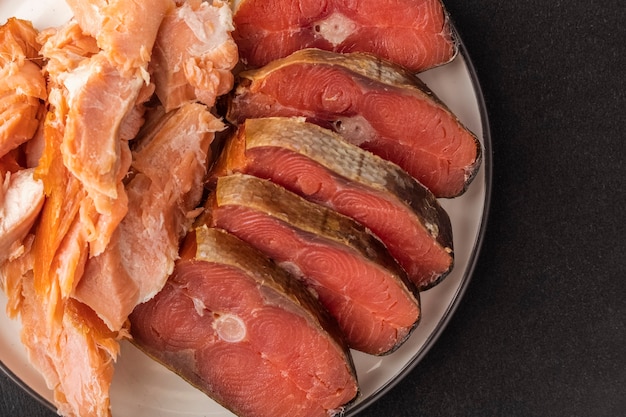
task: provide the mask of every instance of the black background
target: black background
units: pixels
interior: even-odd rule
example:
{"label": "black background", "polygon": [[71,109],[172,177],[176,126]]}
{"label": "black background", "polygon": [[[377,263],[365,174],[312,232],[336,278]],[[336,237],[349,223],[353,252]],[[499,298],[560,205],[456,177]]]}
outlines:
{"label": "black background", "polygon": [[[475,274],[455,315],[433,348],[406,378],[361,415],[365,417],[386,416],[626,416],[626,255],[626,164],[626,5],[623,0],[551,1],[449,0],[444,1],[469,51],[485,95],[493,141],[493,191],[488,228]],[[1,374],[0,379],[0,417],[50,417],[54,415]]]}

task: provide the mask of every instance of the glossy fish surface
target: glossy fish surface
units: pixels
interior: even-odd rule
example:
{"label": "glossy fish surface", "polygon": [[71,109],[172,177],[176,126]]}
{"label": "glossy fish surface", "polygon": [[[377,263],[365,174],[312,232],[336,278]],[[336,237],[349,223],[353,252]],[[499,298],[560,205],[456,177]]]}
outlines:
{"label": "glossy fish surface", "polygon": [[258,249],[305,283],[338,322],[351,348],[374,354],[386,354],[401,346],[421,318],[417,291],[380,241],[362,226],[351,219],[325,207],[308,201],[269,181],[241,173],[217,178],[214,192],[207,204],[211,225],[227,230]]}
{"label": "glossy fish surface", "polygon": [[336,133],[307,122],[300,118],[277,118],[247,119],[240,127],[238,133],[229,139],[215,170],[227,173],[240,172],[268,179],[309,200],[324,205],[361,223],[377,235],[419,288],[424,289],[433,285],[449,272],[453,265],[452,232],[449,218],[432,193],[396,165],[359,148],[345,141]]}
{"label": "glossy fish surface", "polygon": [[300,50],[287,57],[273,62],[262,68],[241,73],[235,90],[230,100],[227,118],[236,125],[246,119],[274,116],[303,116],[309,121],[334,130],[349,142],[397,164],[430,190],[437,197],[453,197],[462,194],[472,180],[481,162],[481,147],[475,135],[464,127],[454,114],[416,77],[400,68],[366,54],[337,54],[316,49]]}
{"label": "glossy fish surface", "polygon": [[130,318],[134,342],[143,350],[241,417],[301,416],[324,417],[336,414],[357,395],[358,387],[351,357],[335,326],[316,301],[298,282],[260,253],[239,239],[221,230],[201,226],[186,241],[191,257],[183,256],[165,287],[155,298],[137,307]]}
{"label": "glossy fish surface", "polygon": [[311,0],[305,1],[285,0],[240,0],[235,7],[234,21],[237,29],[234,36],[239,46],[243,61],[253,67],[262,66],[276,59],[284,57],[299,49],[313,47],[341,53],[358,52],[371,53],[415,71],[420,71],[449,62],[456,55],[457,47],[446,10],[440,0],[387,0],[379,1]]}

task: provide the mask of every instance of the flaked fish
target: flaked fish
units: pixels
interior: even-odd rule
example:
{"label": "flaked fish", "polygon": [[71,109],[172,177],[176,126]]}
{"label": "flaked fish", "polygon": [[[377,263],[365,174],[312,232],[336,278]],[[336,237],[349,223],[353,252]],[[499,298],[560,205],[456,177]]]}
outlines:
{"label": "flaked fish", "polygon": [[86,262],[83,275],[71,296],[91,307],[111,330],[119,331],[136,305],[146,301],[159,292],[173,270],[178,254],[180,242],[191,225],[193,218],[190,214],[200,203],[207,166],[212,162],[211,144],[216,132],[224,128],[223,123],[213,115],[205,105],[198,103],[187,103],[170,113],[157,112],[153,121],[150,117],[147,126],[136,140],[131,168],[131,174],[125,189],[129,197],[129,210],[114,233],[104,252]]}
{"label": "flaked fish", "polygon": [[232,13],[228,3],[220,1],[206,2],[198,0],[184,2],[168,12],[159,28],[149,67],[156,89],[156,93],[167,112],[187,102],[199,101],[212,107],[217,97],[226,93],[232,88],[234,80],[232,70],[237,63],[239,58],[237,46],[231,36],[233,28]]}
{"label": "flaked fish", "polygon": [[43,101],[47,98],[46,83],[41,68],[43,61],[39,53],[40,45],[37,39],[38,32],[30,22],[15,18],[9,18],[0,28],[0,159],[12,150],[31,139],[35,134],[43,117],[44,110]]}

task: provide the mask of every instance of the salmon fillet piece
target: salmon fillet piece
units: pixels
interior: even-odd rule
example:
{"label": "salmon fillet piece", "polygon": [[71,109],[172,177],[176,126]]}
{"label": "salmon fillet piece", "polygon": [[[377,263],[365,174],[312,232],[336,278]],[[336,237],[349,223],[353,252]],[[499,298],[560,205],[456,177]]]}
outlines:
{"label": "salmon fillet piece", "polygon": [[[46,69],[57,94],[62,96],[65,102],[63,136],[61,147],[63,161],[68,170],[80,181],[89,198],[82,215],[87,225],[91,256],[95,256],[102,252],[108,243],[111,234],[127,210],[127,199],[122,182],[128,171],[131,153],[126,139],[139,127],[128,127],[125,122],[135,125],[139,100],[147,99],[149,95],[143,94],[150,81],[148,64],[159,26],[164,16],[174,5],[173,0],[150,0],[139,2],[109,1],[94,0],[90,2],[68,2],[74,13],[74,22],[68,25],[80,28],[80,36],[66,29],[47,37],[42,53],[49,59],[59,58],[59,50],[64,50],[67,55]],[[93,49],[94,42],[82,42],[79,46],[87,44],[90,48],[77,55],[67,45],[75,45],[74,38],[94,38],[97,51]],[[49,56],[45,55],[50,51],[55,51]]]}
{"label": "salmon fillet piece", "polygon": [[22,281],[22,292],[24,297],[20,311],[23,328],[21,336],[22,342],[26,348],[30,362],[42,373],[49,388],[54,391],[54,401],[60,415],[71,417],[93,416],[98,417],[110,417],[110,402],[108,393],[113,374],[113,361],[119,351],[117,340],[87,307],[69,298],[57,305],[58,314],[53,318],[48,317],[49,303],[57,301],[48,296],[43,296],[35,291],[32,274],[27,274]]}
{"label": "salmon fillet piece", "polygon": [[98,53],[100,50],[95,39],[89,35],[85,34],[76,19],[72,19],[61,27],[53,27],[45,29],[38,34],[37,39],[41,46],[40,54],[47,59],[44,67],[45,73],[52,75],[49,80],[52,88],[60,88],[62,81],[58,78],[62,74],[73,71],[82,63]]}
{"label": "salmon fillet piece", "polygon": [[102,254],[88,259],[83,275],[72,296],[90,306],[112,330],[120,330],[135,306],[150,299],[161,289],[172,272],[177,258],[180,241],[191,225],[193,218],[190,214],[200,203],[207,166],[212,160],[211,146],[216,132],[224,128],[223,123],[212,115],[206,106],[198,103],[188,103],[169,113],[158,112],[155,120],[148,120],[147,127],[137,139],[131,167],[131,177],[126,186],[126,192],[129,197],[129,211],[115,231],[109,244]]}
{"label": "salmon fillet piece", "polygon": [[38,53],[40,46],[36,38],[37,32],[30,22],[11,17],[0,28],[0,158],[33,137],[42,119],[43,102],[47,97],[46,84],[41,69],[42,60]]}
{"label": "salmon fillet piece", "polygon": [[10,254],[4,261],[0,262],[0,288],[7,297],[6,313],[9,318],[16,319],[23,307],[24,294],[23,287],[23,280],[25,276],[29,275],[32,281],[33,259],[31,255],[32,245],[34,238],[34,234],[29,234],[19,242],[19,246],[15,245]]}
{"label": "salmon fillet piece", "polygon": [[120,127],[127,114],[132,110],[144,82],[140,77],[129,78],[121,74],[104,55],[98,54],[85,61],[71,73],[63,74],[62,80],[67,93],[68,112],[63,141],[61,147],[64,163],[73,175],[79,179],[94,202],[99,213],[106,213],[112,210],[110,205],[115,204],[118,194],[119,186],[129,167],[123,165],[122,148],[129,146],[119,136]]}
{"label": "salmon fillet piece", "polygon": [[296,417],[326,417],[340,412],[343,406],[354,399],[359,389],[350,354],[333,321],[300,283],[247,244],[224,231],[203,226],[191,233],[182,251],[190,254],[178,261],[174,273],[163,290],[147,303],[138,306],[130,317],[134,343],[195,386],[241,417],[291,416]]}
{"label": "salmon fillet piece", "polygon": [[3,176],[0,171],[0,209],[0,264],[9,259],[12,255],[21,245],[23,240],[30,231],[38,217],[44,202],[44,196],[43,183],[34,178],[34,168],[19,170],[13,173],[7,171]]}
{"label": "salmon fillet piece", "polygon": [[220,1],[205,2],[197,1],[185,1],[166,15],[159,29],[150,64],[150,71],[156,86],[156,93],[167,112],[188,102],[197,100],[209,106],[214,104],[217,97],[226,93],[233,87],[234,79],[232,71],[239,59],[237,47],[230,33],[233,29],[232,14],[228,3]]}
{"label": "salmon fillet piece", "polygon": [[23,154],[22,149],[19,147],[9,152],[0,158],[0,175],[3,180],[7,174],[13,173],[23,169],[21,160],[23,159]]}
{"label": "salmon fillet piece", "polygon": [[[45,148],[37,170],[38,176],[45,181],[47,194],[59,194],[61,212],[63,201],[62,194],[74,188],[80,192],[80,216],[89,246],[89,253],[93,256],[101,252],[107,244],[113,231],[127,212],[127,199],[122,182],[130,163],[130,151],[127,142],[106,133],[115,134],[116,112],[103,112],[97,105],[110,100],[111,105],[120,103],[113,90],[104,93],[97,90],[107,88],[112,81],[112,88],[123,88],[124,84],[113,68],[103,61],[94,40],[83,33],[76,21],[70,21],[66,26],[48,30],[39,35],[43,43],[42,52],[48,61],[44,69],[48,77],[49,99],[49,110],[47,114],[44,129]],[[51,173],[50,168],[59,158],[63,167],[56,164],[55,173]],[[136,103],[127,97],[127,111]],[[86,87],[84,80],[91,80],[92,88]],[[136,84],[139,93],[142,82]],[[95,75],[89,73],[90,68],[95,70]],[[118,121],[126,115],[118,115]],[[71,210],[67,216],[75,216]],[[82,115],[81,109],[87,112]]]}
{"label": "salmon fillet piece", "polygon": [[308,200],[328,207],[361,223],[378,236],[420,290],[424,290],[438,283],[453,267],[452,230],[449,218],[432,193],[396,165],[348,143],[335,133],[300,118],[276,118],[248,119],[239,128],[238,132],[227,140],[225,148],[215,169],[215,175],[239,172],[269,179]]}
{"label": "salmon fillet piece", "polygon": [[[35,290],[44,294],[52,284],[64,283],[60,288],[62,298],[68,297],[80,277],[83,264],[89,253],[89,239],[95,241],[94,226],[101,216],[93,211],[93,203],[79,179],[72,174],[64,163],[61,148],[63,143],[69,106],[62,84],[62,74],[77,67],[94,54],[94,43],[82,34],[76,22],[71,22],[58,30],[52,29],[41,33],[39,37],[42,41],[42,53],[47,54],[50,50],[55,52],[47,57],[48,63],[45,68],[49,81],[48,111],[43,125],[44,148],[35,173],[36,178],[42,179],[46,196],[46,201],[43,208],[41,220],[37,227],[34,251],[36,259],[34,271],[35,281]],[[118,206],[115,212],[120,221],[126,210],[125,205]],[[55,272],[61,265],[65,265],[63,277]],[[64,240],[71,229],[75,239],[71,241]],[[97,236],[106,241],[105,232]],[[57,305],[53,302],[50,309],[55,310]]]}
{"label": "salmon fillet piece", "polygon": [[313,48],[299,51],[259,69],[242,72],[229,104],[227,119],[237,124],[248,118],[276,116],[299,116],[340,133],[347,141],[397,164],[430,190],[436,197],[454,197],[463,193],[474,178],[482,159],[480,144],[477,139],[437,97],[417,77],[401,68],[367,54],[338,54]]}
{"label": "salmon fillet piece", "polygon": [[283,58],[300,49],[317,48],[341,53],[364,52],[376,55],[416,72],[425,70],[451,61],[457,53],[457,45],[446,10],[440,0],[380,0],[376,1],[314,0],[241,0],[236,2],[234,20],[237,29],[234,33],[243,61],[252,67],[260,67],[276,59]]}
{"label": "salmon fillet piece", "polygon": [[419,296],[414,286],[389,254],[383,244],[360,224],[323,206],[309,202],[269,181],[243,174],[217,177],[214,191],[206,204],[207,212],[199,221],[228,231],[256,248],[300,279],[318,296],[320,301],[338,322],[351,348],[376,355],[391,353],[401,345],[417,325],[420,318]]}
{"label": "salmon fillet piece", "polygon": [[[34,366],[41,372],[53,394],[60,415],[110,417],[109,391],[120,338],[129,337],[123,325],[133,306],[158,292],[171,271],[178,254],[178,242],[190,225],[200,198],[213,132],[223,128],[223,123],[211,115],[204,105],[189,104],[167,117],[173,122],[184,113],[190,121],[182,127],[193,131],[167,131],[168,124],[161,125],[166,141],[147,131],[136,145],[128,195],[124,185],[133,158],[128,141],[135,138],[144,122],[146,104],[156,90],[147,68],[162,18],[175,8],[172,0],[70,2],[76,16],[64,26],[37,33],[29,23],[11,19],[1,29],[0,87],[2,127],[0,131],[1,210],[0,233],[0,284],[9,297],[8,314],[23,321],[22,341]],[[95,294],[85,290],[92,281],[91,271],[109,247],[128,267],[138,241],[119,241],[121,232],[154,242],[153,252],[139,254],[160,267],[155,276],[147,265],[132,264],[131,276],[152,276],[154,282],[137,282],[137,298],[124,305],[108,323],[100,319],[104,316],[73,296],[79,294],[102,300],[115,295],[104,292]],[[17,155],[15,149],[37,133],[36,141],[30,142]],[[179,169],[172,174],[172,161],[178,157]],[[133,202],[131,215],[127,217],[129,195]],[[144,221],[150,222],[152,235],[146,232]],[[26,159],[34,169],[22,170]],[[44,113],[43,100],[48,99],[48,110]],[[168,135],[178,140],[173,146]],[[21,154],[27,147],[29,155]]]}
{"label": "salmon fillet piece", "polygon": [[28,142],[8,152],[0,158],[0,287],[7,296],[8,300],[6,311],[9,318],[16,318],[19,314],[24,296],[22,292],[22,277],[28,273],[32,274],[32,268],[33,260],[30,254],[34,240],[33,229],[43,206],[45,197],[43,182],[34,177],[35,168],[24,168],[28,165],[26,151]]}
{"label": "salmon fillet piece", "polygon": [[[110,417],[108,392],[113,372],[112,362],[118,353],[117,342],[101,323],[96,322],[97,317],[85,307],[63,295],[72,284],[75,270],[77,275],[87,253],[86,239],[78,239],[75,232],[83,230],[76,221],[80,199],[72,193],[78,192],[78,182],[62,173],[68,174],[59,157],[51,159],[48,172],[55,173],[45,181],[37,181],[36,190],[43,196],[44,185],[58,187],[60,182],[67,181],[67,193],[55,193],[46,198],[34,235],[30,234],[21,240],[21,245],[11,252],[11,257],[0,265],[0,282],[9,299],[7,308],[10,316],[14,318],[19,317],[22,322],[21,338],[31,363],[42,373],[48,386],[54,393],[54,399],[60,414],[66,416],[89,416]],[[18,175],[24,175],[32,185],[32,169],[16,171]],[[26,204],[27,195],[22,188],[19,198]],[[52,184],[50,178],[55,178],[58,183]],[[52,152],[53,148],[47,146],[47,153]],[[82,243],[84,247],[76,249]]]}
{"label": "salmon fillet piece", "polygon": [[98,47],[111,63],[124,75],[136,76],[138,71],[146,82],[150,81],[147,66],[151,56],[158,30],[164,18],[175,5],[174,0],[147,0],[137,1],[115,0],[66,0],[84,33],[96,39]]}
{"label": "salmon fillet piece", "polygon": [[[152,34],[139,30],[134,38],[128,27],[119,26],[130,45],[142,44],[134,56],[129,48],[121,55],[102,48],[106,45],[106,33],[113,36],[111,27],[94,37],[81,27],[79,19],[70,21],[65,26],[44,31],[38,37],[47,64],[44,68],[48,81],[48,109],[42,129],[44,145],[34,178],[41,179],[46,197],[32,247],[32,270],[22,274],[21,286],[23,295],[18,312],[23,324],[22,340],[33,364],[43,375],[49,388],[54,391],[54,400],[60,414],[66,416],[109,416],[109,390],[113,372],[113,363],[119,351],[119,339],[128,336],[124,329],[112,332],[91,308],[71,297],[83,275],[88,259],[104,251],[127,210],[127,197],[123,182],[131,163],[131,154],[127,139],[137,130],[137,111],[151,94],[145,54],[152,46],[144,41],[156,37],[157,23]],[[106,9],[114,14],[104,22],[133,16],[114,9]],[[95,8],[89,11],[100,15],[106,4],[94,2]],[[130,6],[144,6],[149,2],[130,2],[128,11],[135,10]],[[163,14],[157,14],[152,20],[161,19]]]}
{"label": "salmon fillet piece", "polygon": [[60,151],[61,136],[56,126],[56,114],[52,111],[47,114],[46,131],[46,145],[42,159],[41,172],[47,195],[35,233],[35,237],[32,249],[32,271],[24,275],[21,283],[23,298],[19,312],[23,327],[22,341],[28,353],[30,362],[42,373],[49,388],[54,391],[54,401],[60,414],[66,416],[77,416],[89,415],[101,417],[110,417],[108,393],[113,373],[113,364],[119,349],[117,338],[123,335],[113,335],[87,307],[68,297],[80,278],[89,252],[87,233],[81,218],[81,207],[87,196],[79,181],[64,167]]}

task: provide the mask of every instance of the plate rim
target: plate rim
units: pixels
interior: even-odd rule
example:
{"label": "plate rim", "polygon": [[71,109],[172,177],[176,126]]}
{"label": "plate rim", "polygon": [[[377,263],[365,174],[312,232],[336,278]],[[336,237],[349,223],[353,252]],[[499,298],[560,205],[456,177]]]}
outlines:
{"label": "plate rim", "polygon": [[491,203],[492,186],[493,182],[492,140],[488,113],[484,96],[474,64],[459,32],[452,19],[451,26],[459,48],[458,54],[462,56],[476,97],[476,103],[481,121],[482,135],[482,145],[483,159],[481,168],[484,172],[484,190],[483,209],[477,234],[470,255],[467,266],[452,299],[444,313],[432,332],[428,336],[422,346],[397,374],[394,378],[389,381],[362,401],[346,410],[345,417],[354,417],[379,400],[406,377],[422,360],[434,345],[447,327],[465,294],[474,274],[482,248],[487,227]]}
{"label": "plate rim", "polygon": [[24,391],[32,398],[36,400],[48,409],[56,413],[57,411],[56,407],[34,389],[31,387],[20,378],[0,359],[0,370],[12,381]]}
{"label": "plate rim", "polygon": [[[352,406],[346,407],[344,417],[354,417],[379,400],[406,377],[422,360],[433,347],[448,325],[465,294],[474,274],[481,252],[487,227],[490,209],[493,183],[493,165],[492,140],[488,112],[483,92],[476,69],[465,44],[454,22],[451,19],[451,25],[458,47],[458,55],[462,56],[467,70],[476,99],[482,130],[482,147],[483,157],[481,169],[484,170],[484,194],[482,215],[480,219],[480,225],[470,255],[467,266],[459,285],[452,299],[444,313],[432,332],[430,333],[421,347],[393,378],[380,387],[366,398]],[[30,396],[52,412],[56,413],[57,409],[52,403],[22,380],[0,359],[0,370],[13,382]]]}

